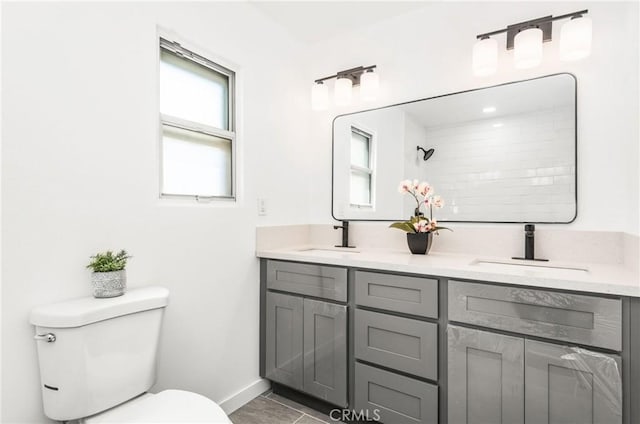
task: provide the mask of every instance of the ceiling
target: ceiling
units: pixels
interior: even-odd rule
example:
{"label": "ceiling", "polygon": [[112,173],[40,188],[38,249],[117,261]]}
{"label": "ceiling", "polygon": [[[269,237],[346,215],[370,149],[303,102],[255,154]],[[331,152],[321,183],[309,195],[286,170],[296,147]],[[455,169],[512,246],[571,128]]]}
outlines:
{"label": "ceiling", "polygon": [[389,18],[423,8],[428,5],[426,0],[420,1],[259,1],[255,0],[249,2],[265,15],[286,29],[294,38],[306,43],[314,43],[326,39],[332,38],[344,33],[371,25]]}
{"label": "ceiling", "polygon": [[[412,116],[415,121],[426,127],[449,125],[455,123],[498,118],[504,116],[521,114],[561,107],[575,105],[575,78],[568,74],[560,74],[531,80],[464,92],[454,95],[448,95],[424,101],[413,102],[401,106],[404,112]],[[495,107],[495,112],[487,113],[482,110],[487,107]]]}

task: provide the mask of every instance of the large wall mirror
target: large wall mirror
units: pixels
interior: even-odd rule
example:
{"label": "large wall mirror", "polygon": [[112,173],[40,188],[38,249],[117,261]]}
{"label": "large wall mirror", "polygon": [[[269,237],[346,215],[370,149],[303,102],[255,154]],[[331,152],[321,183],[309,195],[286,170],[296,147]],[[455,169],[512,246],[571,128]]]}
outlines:
{"label": "large wall mirror", "polygon": [[576,217],[576,81],[574,75],[563,73],[485,88],[439,96],[371,110],[338,116],[333,122],[333,157],[332,216],[339,220],[402,220],[412,215],[416,202],[397,191],[401,180],[416,179],[429,182],[445,201],[445,207],[437,211],[437,218],[442,221],[473,222],[500,222],[569,223]]}

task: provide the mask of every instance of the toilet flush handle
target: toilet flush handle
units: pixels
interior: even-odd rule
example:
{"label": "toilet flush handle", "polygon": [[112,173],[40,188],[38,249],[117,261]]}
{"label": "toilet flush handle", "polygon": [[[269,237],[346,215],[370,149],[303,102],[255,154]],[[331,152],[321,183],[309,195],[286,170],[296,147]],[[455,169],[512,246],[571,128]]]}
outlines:
{"label": "toilet flush handle", "polygon": [[55,334],[51,333],[47,333],[45,334],[38,334],[34,336],[34,339],[37,340],[41,340],[51,343],[56,341],[56,337]]}

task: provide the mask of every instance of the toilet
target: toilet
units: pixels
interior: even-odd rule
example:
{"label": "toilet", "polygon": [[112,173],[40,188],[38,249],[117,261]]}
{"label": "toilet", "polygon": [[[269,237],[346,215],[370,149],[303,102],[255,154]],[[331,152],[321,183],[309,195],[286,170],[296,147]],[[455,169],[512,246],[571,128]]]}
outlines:
{"label": "toilet", "polygon": [[162,287],[147,287],[128,291],[124,296],[107,299],[84,298],[37,307],[31,311],[30,321],[35,327],[43,403],[45,415],[53,420],[64,421],[77,420],[81,423],[232,423],[219,405],[204,396],[184,390],[165,390],[156,394],[146,393],[155,382],[157,351],[164,309],[168,303],[169,291]]}

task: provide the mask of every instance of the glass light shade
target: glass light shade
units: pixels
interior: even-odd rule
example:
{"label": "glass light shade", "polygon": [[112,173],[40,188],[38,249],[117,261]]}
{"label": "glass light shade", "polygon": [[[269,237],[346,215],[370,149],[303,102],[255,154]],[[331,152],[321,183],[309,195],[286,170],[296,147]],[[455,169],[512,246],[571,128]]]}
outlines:
{"label": "glass light shade", "polygon": [[496,72],[498,59],[498,44],[495,39],[487,38],[479,40],[474,44],[472,56],[472,62],[473,74],[476,76],[487,76]]}
{"label": "glass light shade", "polygon": [[376,99],[378,93],[379,85],[379,78],[378,74],[372,71],[369,71],[362,74],[360,78],[360,93],[362,100],[367,101],[372,101]]}
{"label": "glass light shade", "polygon": [[335,86],[334,101],[337,106],[345,106],[351,104],[352,94],[352,81],[348,78],[338,78],[336,81]]}
{"label": "glass light shade", "polygon": [[325,110],[328,108],[328,88],[325,84],[319,83],[314,83],[312,89],[311,98],[312,106],[312,110],[316,111]]}
{"label": "glass light shade", "polygon": [[521,69],[531,68],[540,64],[543,54],[543,49],[542,45],[543,39],[543,32],[538,28],[530,28],[517,34],[514,39],[514,64],[516,68]]}
{"label": "glass light shade", "polygon": [[578,17],[565,22],[561,28],[560,43],[559,45],[560,59],[566,61],[572,61],[581,59],[589,56],[591,51],[592,31],[592,20],[588,17]]}

